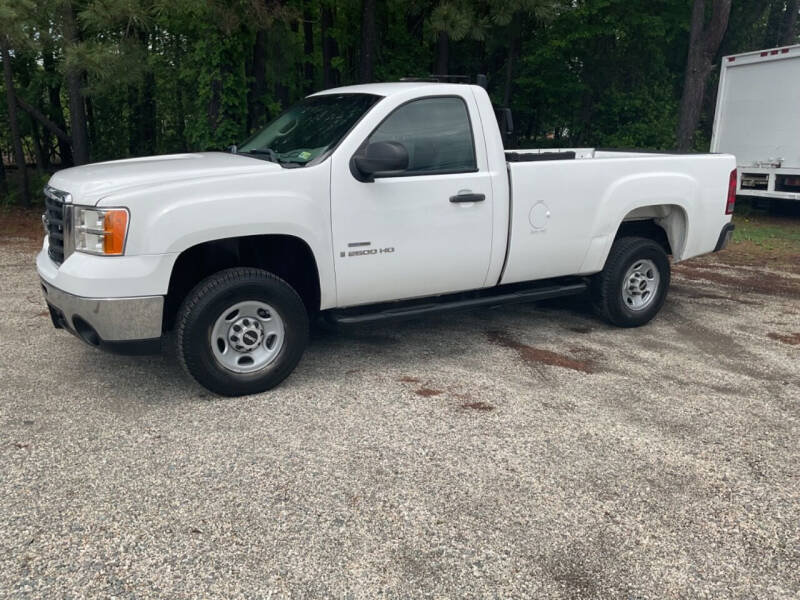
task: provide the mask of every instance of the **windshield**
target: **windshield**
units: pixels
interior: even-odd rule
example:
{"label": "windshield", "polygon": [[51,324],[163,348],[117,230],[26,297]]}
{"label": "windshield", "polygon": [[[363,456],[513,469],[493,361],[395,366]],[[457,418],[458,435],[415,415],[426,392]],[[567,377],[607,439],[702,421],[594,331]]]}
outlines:
{"label": "windshield", "polygon": [[331,94],[309,97],[289,109],[240,146],[236,152],[292,166],[304,166],[334,147],[355,124],[381,97],[368,94]]}

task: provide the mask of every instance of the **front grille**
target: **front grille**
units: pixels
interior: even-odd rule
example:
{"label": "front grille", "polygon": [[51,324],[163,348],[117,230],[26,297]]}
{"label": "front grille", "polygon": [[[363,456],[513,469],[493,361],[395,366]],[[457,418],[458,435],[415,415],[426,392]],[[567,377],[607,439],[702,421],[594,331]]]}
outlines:
{"label": "front grille", "polygon": [[44,222],[49,240],[49,246],[48,253],[51,259],[58,264],[62,263],[64,259],[64,233],[65,229],[64,224],[64,202],[53,194],[45,193],[45,205]]}

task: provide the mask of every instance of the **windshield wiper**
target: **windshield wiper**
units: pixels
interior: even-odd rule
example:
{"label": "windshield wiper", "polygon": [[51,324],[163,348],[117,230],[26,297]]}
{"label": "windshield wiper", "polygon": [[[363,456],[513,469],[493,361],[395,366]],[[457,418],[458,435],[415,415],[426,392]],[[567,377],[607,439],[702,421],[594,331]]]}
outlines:
{"label": "windshield wiper", "polygon": [[267,156],[269,161],[273,162],[278,163],[282,162],[275,151],[269,147],[264,149],[255,149],[241,152],[245,154],[262,155]]}
{"label": "windshield wiper", "polygon": [[300,161],[284,159],[278,156],[276,152],[270,148],[265,148],[263,149],[256,149],[240,152],[243,154],[262,155],[268,158],[267,160],[283,165],[303,166],[306,164]]}

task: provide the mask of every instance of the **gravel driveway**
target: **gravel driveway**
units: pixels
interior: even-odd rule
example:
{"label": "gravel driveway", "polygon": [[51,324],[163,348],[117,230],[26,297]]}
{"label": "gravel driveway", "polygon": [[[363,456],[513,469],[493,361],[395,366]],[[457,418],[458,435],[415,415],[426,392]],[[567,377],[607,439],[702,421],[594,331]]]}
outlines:
{"label": "gravel driveway", "polygon": [[51,328],[33,266],[34,246],[8,238],[0,248],[0,597],[59,597],[434,598],[798,598],[800,584],[800,274],[721,264],[712,256],[678,268],[665,310],[650,326],[634,330],[613,329],[572,303],[527,305],[332,334],[317,334],[296,373],[274,392],[238,399],[215,398],[190,381],[170,357],[129,358],[102,354]]}

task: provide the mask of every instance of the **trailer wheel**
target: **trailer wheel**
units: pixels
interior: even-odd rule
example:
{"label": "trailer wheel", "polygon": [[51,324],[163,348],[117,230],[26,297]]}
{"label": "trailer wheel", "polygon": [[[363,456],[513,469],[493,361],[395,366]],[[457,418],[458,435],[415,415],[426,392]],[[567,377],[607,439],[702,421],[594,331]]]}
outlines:
{"label": "trailer wheel", "polygon": [[637,327],[648,323],[660,310],[665,300],[670,281],[670,266],[668,257],[662,247],[657,243],[649,239],[638,237],[623,237],[614,242],[603,270],[593,277],[591,288],[592,303],[597,314],[613,324],[622,327]]}
{"label": "trailer wheel", "polygon": [[232,396],[258,393],[275,387],[292,372],[302,356],[308,340],[309,324],[304,304],[293,288],[280,278],[263,270],[251,268],[234,268],[221,271],[201,281],[187,296],[178,313],[176,342],[178,358],[185,370],[201,385],[218,394]]}

